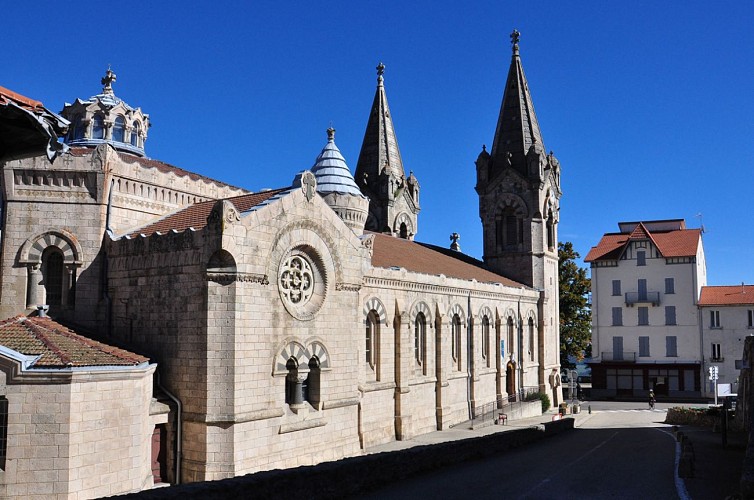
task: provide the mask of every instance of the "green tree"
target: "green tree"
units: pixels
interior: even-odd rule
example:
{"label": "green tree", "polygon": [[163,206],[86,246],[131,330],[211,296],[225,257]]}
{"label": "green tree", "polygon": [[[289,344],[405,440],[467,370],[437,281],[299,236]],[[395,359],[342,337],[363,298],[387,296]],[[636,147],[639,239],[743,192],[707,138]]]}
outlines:
{"label": "green tree", "polygon": [[587,270],[578,266],[575,261],[580,255],[574,250],[571,242],[560,242],[558,246],[559,266],[559,291],[560,351],[561,367],[574,368],[574,363],[569,361],[569,355],[573,359],[580,360],[591,356],[591,305],[589,301],[589,294],[591,287],[590,280],[587,276]]}

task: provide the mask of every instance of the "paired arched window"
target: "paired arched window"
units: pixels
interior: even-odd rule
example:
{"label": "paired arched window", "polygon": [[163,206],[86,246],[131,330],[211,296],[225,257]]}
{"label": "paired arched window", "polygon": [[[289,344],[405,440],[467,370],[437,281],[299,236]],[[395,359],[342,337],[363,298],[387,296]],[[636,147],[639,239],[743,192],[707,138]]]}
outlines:
{"label": "paired arched window", "polygon": [[451,348],[453,360],[456,362],[456,367],[459,371],[462,369],[461,350],[461,320],[459,314],[454,314],[452,319],[451,328]]}
{"label": "paired arched window", "polygon": [[414,325],[414,349],[415,359],[418,365],[422,367],[423,374],[426,374],[426,319],[423,313],[419,312],[416,317]]}
{"label": "paired arched window", "polygon": [[139,147],[139,143],[140,125],[138,121],[135,121],[132,127],[130,140],[130,144],[135,147]]}
{"label": "paired arched window", "polygon": [[104,139],[105,137],[104,118],[100,115],[95,115],[93,119],[92,130],[92,139]]}
{"label": "paired arched window", "polygon": [[114,122],[112,136],[113,141],[121,142],[125,142],[125,122],[123,116],[117,116]]}

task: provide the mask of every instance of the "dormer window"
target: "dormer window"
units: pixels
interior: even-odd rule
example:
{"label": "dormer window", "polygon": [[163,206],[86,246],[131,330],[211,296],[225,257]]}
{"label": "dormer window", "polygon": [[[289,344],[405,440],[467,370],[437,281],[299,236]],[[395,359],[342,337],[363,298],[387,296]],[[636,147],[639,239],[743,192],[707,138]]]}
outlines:
{"label": "dormer window", "polygon": [[104,139],[105,132],[104,125],[104,118],[100,115],[95,115],[93,119],[92,132],[92,139]]}
{"label": "dormer window", "polygon": [[130,144],[133,146],[138,147],[138,138],[140,130],[140,126],[138,121],[135,121],[132,128],[130,140]]}
{"label": "dormer window", "polygon": [[112,138],[113,141],[124,142],[125,138],[125,122],[122,116],[118,116],[115,120],[113,129]]}

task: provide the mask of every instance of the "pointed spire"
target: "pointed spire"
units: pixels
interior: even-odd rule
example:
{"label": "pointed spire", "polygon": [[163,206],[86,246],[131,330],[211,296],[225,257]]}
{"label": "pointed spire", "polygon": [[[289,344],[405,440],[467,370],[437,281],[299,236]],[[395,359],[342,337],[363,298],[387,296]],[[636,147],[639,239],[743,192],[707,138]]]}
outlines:
{"label": "pointed spire", "polygon": [[494,173],[498,173],[509,165],[523,174],[527,174],[527,154],[532,146],[537,150],[546,151],[534,109],[533,103],[528,84],[522,65],[519,50],[520,33],[516,29],[510,35],[512,46],[512,57],[491,152]]}
{"label": "pointed spire", "polygon": [[381,61],[377,67],[378,83],[356,168],[356,177],[361,182],[367,175],[368,182],[376,181],[383,170],[399,178],[405,176],[404,170],[384,86],[384,74],[385,66]]}

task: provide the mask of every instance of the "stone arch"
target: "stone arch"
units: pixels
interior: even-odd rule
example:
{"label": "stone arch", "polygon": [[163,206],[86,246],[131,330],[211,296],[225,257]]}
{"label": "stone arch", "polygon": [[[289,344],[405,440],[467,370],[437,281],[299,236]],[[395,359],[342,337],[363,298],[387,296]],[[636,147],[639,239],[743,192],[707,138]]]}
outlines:
{"label": "stone arch", "polygon": [[492,311],[490,307],[486,305],[484,305],[480,307],[479,311],[478,316],[480,319],[486,316],[489,320],[491,325],[493,324],[494,320],[493,312]]}
{"label": "stone arch", "polygon": [[278,350],[274,360],[273,375],[287,375],[288,371],[287,364],[291,358],[295,358],[298,363],[298,366],[307,366],[310,359],[310,353],[303,344],[296,340],[288,340],[281,349]]}
{"label": "stone arch", "polygon": [[423,313],[428,325],[432,325],[432,315],[430,307],[422,300],[417,300],[413,305],[410,310],[410,323],[414,325],[416,318],[419,313]]}
{"label": "stone arch", "polygon": [[24,264],[40,264],[44,250],[51,246],[58,248],[63,256],[64,264],[69,265],[73,264],[80,265],[83,261],[83,251],[76,237],[70,232],[60,229],[48,229],[47,231],[30,238],[25,241],[21,248],[19,256],[19,263]]}
{"label": "stone arch", "polygon": [[405,239],[411,239],[415,233],[415,229],[412,218],[405,212],[401,212],[395,219],[393,226],[393,233]]}
{"label": "stone arch", "polygon": [[529,214],[529,208],[525,201],[519,196],[512,193],[505,193],[500,196],[496,205],[495,212],[496,215],[502,214],[508,210],[518,217],[527,218]]}
{"label": "stone arch", "polygon": [[466,315],[464,309],[459,304],[455,304],[449,309],[448,313],[448,317],[451,318],[457,314],[461,320],[462,327],[466,325]]}
{"label": "stone arch", "polygon": [[363,313],[364,320],[366,323],[366,319],[370,311],[375,311],[376,314],[380,323],[386,325],[384,326],[389,326],[387,318],[386,309],[383,303],[376,297],[373,297],[366,301],[364,306]]}
{"label": "stone arch", "polygon": [[326,370],[331,368],[330,357],[329,353],[324,343],[318,340],[315,340],[308,343],[306,349],[309,359],[317,358],[320,370]]}

